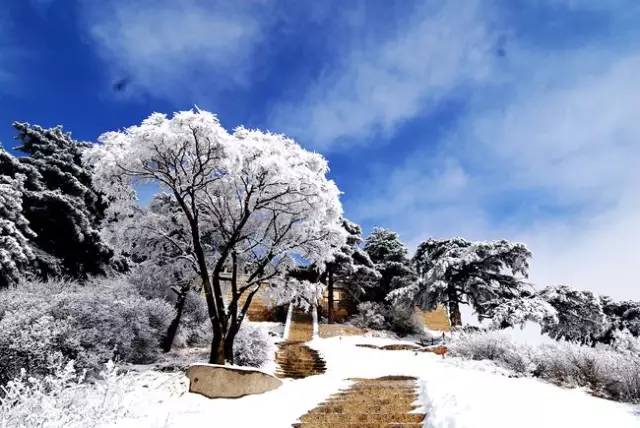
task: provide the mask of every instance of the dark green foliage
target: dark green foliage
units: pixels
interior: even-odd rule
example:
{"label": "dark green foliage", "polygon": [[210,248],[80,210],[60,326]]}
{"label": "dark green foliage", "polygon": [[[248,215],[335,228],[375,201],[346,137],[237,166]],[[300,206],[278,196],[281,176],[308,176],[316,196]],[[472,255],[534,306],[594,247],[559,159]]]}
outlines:
{"label": "dark green foliage", "polygon": [[14,126],[18,132],[17,138],[21,144],[16,148],[28,156],[17,158],[0,149],[0,175],[15,178],[20,175],[24,176],[22,199],[23,214],[35,235],[29,240],[35,257],[28,271],[43,278],[63,275],[83,279],[89,275],[104,273],[112,256],[112,251],[103,241],[99,233],[100,224],[104,218],[107,202],[92,186],[92,171],[82,163],[82,153],[90,144],[75,141],[59,127],[44,129],[40,126],[15,122]]}
{"label": "dark green foliage", "polygon": [[390,291],[407,286],[415,280],[415,274],[407,257],[408,252],[406,246],[401,242],[397,233],[383,228],[375,228],[369,236],[365,239],[364,249],[371,259],[380,275],[377,286],[369,288],[366,292],[366,296],[363,300],[379,302],[384,301]]}

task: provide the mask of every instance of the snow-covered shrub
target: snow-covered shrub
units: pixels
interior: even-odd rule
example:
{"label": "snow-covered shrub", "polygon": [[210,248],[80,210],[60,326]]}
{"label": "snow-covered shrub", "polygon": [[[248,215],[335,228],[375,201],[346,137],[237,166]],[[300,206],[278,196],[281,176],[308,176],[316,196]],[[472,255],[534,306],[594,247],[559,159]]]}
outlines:
{"label": "snow-covered shrub", "polygon": [[448,350],[453,356],[457,356],[468,359],[479,360],[491,360],[502,367],[509,369],[518,374],[523,375],[530,374],[533,368],[530,358],[530,349],[525,346],[519,346],[512,342],[509,336],[505,333],[501,331],[480,331],[478,332],[462,332],[455,335],[452,341],[448,346]]}
{"label": "snow-covered shrub", "polygon": [[75,360],[77,367],[95,373],[103,363],[113,358],[136,363],[152,362],[157,355],[159,342],[164,334],[173,315],[173,308],[163,300],[157,299],[148,300],[140,296],[135,288],[121,278],[94,280],[83,286],[63,281],[40,283],[25,283],[18,287],[0,292],[0,384],[10,380],[23,368],[31,375],[46,375],[49,371],[49,363],[52,355],[59,354],[66,360]]}
{"label": "snow-covered shrub", "polygon": [[534,347],[515,343],[505,331],[488,330],[490,331],[467,332],[455,334],[448,347],[451,355],[473,360],[489,360],[520,375],[530,375],[544,379],[561,386],[574,387],[588,387],[594,394],[621,401],[640,402],[640,355],[626,351],[622,352],[610,346],[601,345],[594,347],[565,342],[550,343]]}
{"label": "snow-covered shrub", "polygon": [[245,322],[244,321],[234,341],[234,364],[244,366],[259,367],[269,361],[274,353],[273,346],[267,332],[264,328]]}
{"label": "snow-covered shrub", "polygon": [[358,313],[352,317],[351,322],[358,327],[379,330],[390,330],[400,335],[405,335],[418,332],[422,330],[421,326],[412,307],[407,307],[404,305],[396,305],[388,303],[364,302],[357,305]]}
{"label": "snow-covered shrub", "polygon": [[187,295],[185,302],[182,316],[177,334],[174,340],[174,346],[178,347],[193,346],[205,346],[210,345],[212,336],[212,331],[205,299],[195,291],[191,291]]}
{"label": "snow-covered shrub", "polygon": [[5,428],[40,427],[54,428],[63,427],[79,428],[105,426],[115,422],[127,413],[124,397],[125,393],[131,389],[132,378],[121,374],[112,362],[108,362],[100,372],[96,380],[92,384],[84,383],[84,373],[78,373],[72,360],[66,364],[56,363],[52,368],[51,373],[43,378],[30,377],[23,368],[17,377],[0,388],[0,426]]}
{"label": "snow-covered shrub", "polygon": [[356,327],[367,328],[378,330],[383,330],[389,328],[385,318],[386,308],[383,304],[374,302],[362,302],[357,307],[357,313],[352,317],[351,321]]}
{"label": "snow-covered shrub", "polygon": [[612,347],[621,352],[633,354],[640,355],[640,337],[635,336],[625,329],[626,330],[617,330],[612,333]]}
{"label": "snow-covered shrub", "polygon": [[594,347],[562,342],[553,344],[544,345],[536,349],[532,356],[536,368],[534,374],[557,384],[569,386],[587,386],[596,394],[622,401],[640,402],[640,356],[634,354],[622,353],[608,346],[600,346]]}
{"label": "snow-covered shrub", "polygon": [[389,305],[386,315],[387,321],[390,327],[390,330],[402,336],[409,334],[419,333],[419,332],[423,331],[422,325],[418,319],[416,312],[413,306],[399,305]]}

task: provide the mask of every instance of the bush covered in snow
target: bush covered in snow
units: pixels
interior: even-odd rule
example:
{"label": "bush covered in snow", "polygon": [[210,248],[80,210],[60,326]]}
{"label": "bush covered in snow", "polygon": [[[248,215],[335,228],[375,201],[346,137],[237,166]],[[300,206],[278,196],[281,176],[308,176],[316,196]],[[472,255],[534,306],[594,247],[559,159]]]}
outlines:
{"label": "bush covered in snow", "polygon": [[275,350],[267,332],[264,328],[245,322],[242,325],[235,339],[234,346],[234,364],[243,366],[260,367],[272,358]]}
{"label": "bush covered in snow", "polygon": [[362,302],[357,307],[357,313],[352,317],[351,322],[355,325],[362,328],[368,328],[378,330],[385,330],[388,326],[385,317],[385,307],[383,304],[374,302]]}
{"label": "bush covered in snow", "polygon": [[0,295],[0,385],[11,379],[23,368],[31,375],[48,375],[52,356],[57,356],[66,361],[75,360],[77,367],[95,373],[103,363],[113,358],[136,363],[152,362],[157,355],[159,343],[173,315],[173,308],[161,299],[146,299],[140,296],[134,287],[121,278],[93,280],[82,286],[67,281],[26,283],[17,288],[3,290]]}
{"label": "bush covered in snow", "polygon": [[105,426],[123,417],[127,412],[123,395],[130,389],[132,378],[122,375],[112,362],[108,362],[92,384],[84,383],[84,374],[77,372],[72,361],[65,364],[54,364],[50,374],[42,378],[29,377],[23,368],[19,375],[0,389],[0,426],[4,428],[38,427],[57,428],[79,428]]}
{"label": "bush covered in snow", "polygon": [[212,337],[211,324],[205,299],[195,291],[189,291],[186,297],[182,316],[177,334],[174,340],[174,346],[178,347],[195,346],[210,346]]}
{"label": "bush covered in snow", "polygon": [[534,347],[515,343],[506,332],[492,331],[481,331],[473,333],[457,333],[448,347],[452,355],[475,360],[491,360],[500,366],[508,369],[519,375],[539,377],[559,385],[574,387],[586,387],[597,395],[621,401],[640,402],[640,357],[636,352],[621,351],[609,346],[600,345],[593,347],[565,342],[550,343]]}
{"label": "bush covered in snow", "polygon": [[373,302],[364,302],[357,305],[358,313],[352,317],[351,322],[358,327],[379,330],[390,330],[401,335],[405,335],[415,333],[423,330],[412,307],[408,308],[402,305],[396,305]]}
{"label": "bush covered in snow", "polygon": [[449,352],[453,355],[475,360],[492,360],[501,366],[509,369],[520,375],[529,375],[533,370],[530,359],[530,351],[529,347],[516,345],[504,331],[480,331],[478,332],[469,332],[459,333],[454,336],[454,341],[448,345]]}

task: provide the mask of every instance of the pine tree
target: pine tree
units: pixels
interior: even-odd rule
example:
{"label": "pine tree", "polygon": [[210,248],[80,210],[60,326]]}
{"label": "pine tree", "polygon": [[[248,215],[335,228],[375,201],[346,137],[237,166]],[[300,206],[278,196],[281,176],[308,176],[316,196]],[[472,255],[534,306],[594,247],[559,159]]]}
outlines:
{"label": "pine tree", "polygon": [[[19,174],[14,178],[0,175],[0,288],[14,285],[19,281],[34,258],[34,253],[28,240],[35,236],[29,227],[28,222],[23,215],[22,210],[23,183],[26,177]],[[0,157],[8,154],[0,147]]]}
{"label": "pine tree", "polygon": [[328,322],[333,323],[334,301],[334,284],[338,283],[350,293],[357,300],[380,280],[381,276],[376,269],[374,264],[367,252],[360,248],[362,241],[362,235],[361,226],[343,217],[342,225],[346,232],[346,242],[334,255],[334,260],[326,264],[325,270],[318,280],[327,283],[328,295]]}
{"label": "pine tree", "polygon": [[640,337],[640,302],[632,301],[622,301],[620,302],[612,300],[609,296],[601,296],[600,300],[603,312],[606,318],[606,325],[605,332],[596,339],[600,342],[610,344],[615,341],[616,334],[626,331],[631,335],[635,337]]}
{"label": "pine tree", "polygon": [[529,290],[529,286],[523,281],[528,272],[528,260],[532,255],[524,245],[503,240],[488,242],[473,242],[460,238],[442,240],[430,239],[420,244],[413,259],[418,276],[418,281],[395,291],[391,297],[397,300],[411,300],[424,309],[433,309],[439,304],[444,304],[448,307],[450,320],[453,326],[460,326],[462,322],[459,306],[463,304],[471,305],[479,318],[492,318],[494,310],[509,300],[524,297]]}
{"label": "pine tree", "polygon": [[383,302],[389,293],[393,290],[407,286],[413,282],[415,278],[415,274],[407,257],[408,251],[396,232],[382,228],[375,228],[369,236],[365,239],[364,249],[375,265],[376,270],[380,273],[380,278],[376,287],[372,287],[367,290],[364,300],[379,302]]}
{"label": "pine tree", "polygon": [[593,344],[601,338],[607,327],[607,318],[603,309],[603,304],[599,297],[590,291],[577,290],[565,285],[544,288],[538,295],[557,310],[557,320],[548,320],[542,323],[542,332],[557,340],[562,339],[582,343],[589,343]]}
{"label": "pine tree", "polygon": [[30,238],[35,256],[31,269],[43,277],[65,275],[76,278],[84,278],[88,275],[103,273],[107,267],[113,253],[100,237],[100,229],[107,203],[94,188],[92,182],[92,170],[82,163],[82,154],[91,145],[75,141],[59,127],[44,129],[39,126],[15,122],[14,126],[18,132],[17,138],[22,144],[16,148],[29,156],[16,158],[5,152],[0,157],[0,175],[15,179],[20,174],[25,176],[22,203],[23,214],[35,235]]}

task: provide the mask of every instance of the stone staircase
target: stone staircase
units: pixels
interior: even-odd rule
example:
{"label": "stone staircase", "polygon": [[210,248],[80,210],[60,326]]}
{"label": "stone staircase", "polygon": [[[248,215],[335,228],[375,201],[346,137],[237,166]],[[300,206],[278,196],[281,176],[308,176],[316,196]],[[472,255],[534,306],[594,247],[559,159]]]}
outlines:
{"label": "stone staircase", "polygon": [[283,343],[276,354],[276,359],[278,366],[276,373],[276,377],[285,378],[299,379],[314,375],[323,374],[326,370],[325,362],[317,352],[302,343]]}
{"label": "stone staircase", "polygon": [[276,355],[276,360],[278,364],[276,375],[281,378],[288,378],[299,379],[324,373],[326,369],[325,361],[321,357],[318,352],[305,345],[304,342],[311,340],[313,336],[313,324],[311,315],[295,309],[292,315],[288,338],[286,342],[280,345]]}
{"label": "stone staircase", "polygon": [[292,427],[299,428],[340,428],[344,427],[371,428],[389,428],[393,427],[416,428],[423,427],[424,413],[411,413],[422,406],[414,404],[418,397],[416,379],[412,377],[396,376],[387,376],[376,379],[354,379],[355,383],[345,390],[340,391],[301,417]]}

